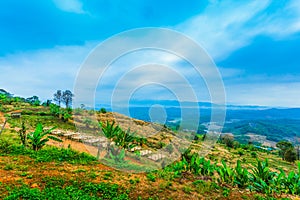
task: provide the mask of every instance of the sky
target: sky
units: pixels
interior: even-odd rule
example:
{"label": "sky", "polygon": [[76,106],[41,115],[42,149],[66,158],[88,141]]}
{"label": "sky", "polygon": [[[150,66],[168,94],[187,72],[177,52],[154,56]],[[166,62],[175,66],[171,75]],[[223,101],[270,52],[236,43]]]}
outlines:
{"label": "sky", "polygon": [[[2,0],[0,4],[0,87],[18,96],[27,97],[37,95],[43,100],[52,98],[55,91],[59,89],[65,90],[69,89],[73,91],[75,83],[84,64],[93,50],[105,41],[124,31],[145,27],[162,28],[175,31],[186,36],[201,46],[215,65],[221,75],[225,90],[227,104],[244,105],[257,105],[278,107],[300,107],[300,3],[296,0],[277,1],[263,0],[236,1],[232,0],[194,0],[186,1],[166,0],[162,1],[154,0],[100,0],[96,1],[80,0],[45,0],[41,1],[27,0]],[[169,52],[147,49],[143,49],[122,56],[113,62],[97,83],[97,88],[84,88],[94,93],[97,103],[106,103],[112,100],[112,96],[118,96],[117,101],[126,101],[130,98],[137,99],[175,99],[179,96],[183,97],[182,101],[193,101],[193,95],[200,101],[209,101],[213,92],[205,88],[205,77],[201,77],[193,68],[189,62]],[[131,38],[124,38],[120,42],[113,45],[112,50],[126,46]],[[194,51],[177,40],[173,43],[183,48],[188,55]],[[194,89],[194,95],[187,94],[186,82]],[[174,76],[170,74],[170,69],[177,72]],[[151,65],[140,71],[142,65]],[[156,83],[150,85],[151,80]],[[116,85],[123,86],[116,89]]]}

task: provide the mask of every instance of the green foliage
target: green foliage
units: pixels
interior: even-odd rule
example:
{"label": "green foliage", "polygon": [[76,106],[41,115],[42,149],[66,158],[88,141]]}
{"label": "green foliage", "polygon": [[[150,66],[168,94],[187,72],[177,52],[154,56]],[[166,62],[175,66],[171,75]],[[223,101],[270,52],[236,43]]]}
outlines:
{"label": "green foliage", "polygon": [[111,123],[108,121],[107,120],[105,125],[103,122],[99,122],[101,128],[103,133],[104,134],[106,138],[111,139],[112,139],[119,134],[122,130],[117,124],[115,127],[115,123],[114,121]]}
{"label": "green foliage", "polygon": [[50,104],[50,110],[51,114],[53,114],[55,116],[59,116],[60,112],[60,107],[54,104]]}
{"label": "green foliage", "polygon": [[249,173],[247,169],[242,167],[241,164],[240,159],[239,161],[238,159],[237,164],[235,168],[235,172],[234,183],[240,188],[245,188],[249,183]]}
{"label": "green foliage", "polygon": [[273,180],[276,175],[276,173],[275,172],[271,172],[268,166],[268,161],[267,159],[264,161],[257,160],[257,165],[253,165],[252,172],[250,179],[253,184],[250,187],[251,190],[255,190],[256,191],[265,193],[269,194],[273,192],[272,186]]}
{"label": "green foliage", "polygon": [[[287,157],[289,160],[293,161],[296,159],[293,159],[293,155],[290,155],[293,153],[292,149],[294,148],[292,143],[288,141],[280,141],[276,144],[276,148],[277,147],[280,149],[279,154],[285,161],[287,155]],[[288,150],[289,152],[286,154],[286,153]]]}
{"label": "green foliage", "polygon": [[253,165],[254,168],[252,168],[252,176],[251,180],[253,181],[257,181],[261,180],[267,183],[272,180],[275,174],[274,172],[271,172],[268,166],[268,161],[267,159],[264,161],[257,160],[257,165]]}
{"label": "green foliage", "polygon": [[117,124],[115,127],[115,122],[109,123],[107,120],[106,124],[105,124],[101,122],[99,123],[103,133],[106,137],[112,141],[114,141],[116,145],[120,147],[120,148],[127,149],[133,148],[137,143],[143,143],[145,140],[143,138],[135,137],[135,133],[132,133],[129,128],[127,131],[123,131]]}
{"label": "green foliage", "polygon": [[233,169],[226,165],[225,161],[223,159],[222,162],[222,166],[219,166],[217,169],[217,171],[219,175],[219,182],[222,183],[227,183],[232,184],[234,181],[235,176],[234,171]]}
{"label": "green foliage", "polygon": [[51,131],[55,129],[55,127],[46,131],[43,130],[43,127],[41,123],[39,123],[36,128],[35,131],[28,134],[27,137],[31,145],[33,150],[36,151],[40,150],[49,140],[50,139],[61,142],[61,139],[58,138],[50,135]]}
{"label": "green foliage", "polygon": [[120,150],[118,149],[114,151],[110,151],[109,153],[110,157],[113,161],[117,163],[121,163],[124,162],[125,154],[125,150],[123,149]]}
{"label": "green foliage", "polygon": [[62,91],[61,90],[57,90],[55,94],[54,95],[54,99],[53,100],[57,103],[59,107],[61,106],[62,96]]}
{"label": "green foliage", "polygon": [[37,96],[33,96],[28,98],[27,97],[26,102],[30,103],[30,104],[35,106],[39,106],[41,102]]}
{"label": "green foliage", "polygon": [[1,138],[0,141],[0,155],[13,153],[12,152],[14,151],[15,147],[13,144],[13,143],[10,139],[6,138]]}
{"label": "green foliage", "polygon": [[257,158],[257,153],[255,152],[251,152],[251,157],[256,158]]}
{"label": "green foliage", "polygon": [[228,147],[233,148],[234,146],[234,137],[231,135],[225,134],[227,135],[222,135],[220,139],[220,141]]}
{"label": "green foliage", "polygon": [[288,161],[289,162],[294,162],[297,158],[297,154],[294,148],[290,148],[286,150],[285,149],[284,156],[284,160]]}
{"label": "green foliage", "polygon": [[74,95],[70,90],[67,90],[62,92],[61,101],[62,102],[64,103],[66,108],[70,108],[71,107]]}
{"label": "green foliage", "polygon": [[107,113],[107,110],[105,108],[101,108],[100,111],[100,113]]}
{"label": "green foliage", "polygon": [[213,175],[214,169],[215,171],[215,166],[212,164],[210,164],[210,160],[207,160],[207,161],[202,157],[201,157],[197,154],[193,154],[193,155],[190,162],[188,167],[193,174],[198,175],[209,175],[209,176]]}
{"label": "green foliage", "polygon": [[23,121],[22,120],[21,129],[18,131],[20,139],[23,146],[26,147],[27,143],[27,135],[26,130],[27,132],[27,127],[25,126],[25,122]]}
{"label": "green foliage", "polygon": [[152,173],[148,173],[146,176],[149,181],[155,182],[156,180],[156,176]]}
{"label": "green foliage", "polygon": [[71,111],[68,109],[62,109],[60,110],[61,118],[64,122],[67,122],[72,116]]}
{"label": "green foliage", "polygon": [[136,133],[131,133],[129,128],[127,131],[123,131],[123,130],[118,132],[114,141],[115,141],[116,145],[122,148],[126,149],[133,148],[135,145],[133,143],[135,139],[134,134]]}
{"label": "green foliage", "polygon": [[69,183],[65,186],[61,184],[66,181],[54,182],[48,181],[47,186],[42,190],[34,188],[30,188],[26,185],[24,185],[10,189],[8,195],[4,198],[5,200],[26,199],[38,200],[59,199],[79,199],[86,200],[107,199],[124,200],[129,199],[128,195],[116,184],[105,183],[101,183],[97,184],[88,182],[89,183],[82,182],[78,183],[74,181]]}
{"label": "green foliage", "polygon": [[97,160],[96,159],[96,158],[85,153],[80,153],[69,148],[65,149],[64,148],[60,149],[55,147],[46,147],[36,152],[36,151],[29,149],[25,149],[24,146],[16,145],[13,141],[6,139],[1,139],[0,142],[0,155],[26,155],[32,158],[37,162],[54,162],[52,161],[61,162],[67,162],[73,164],[89,164]]}

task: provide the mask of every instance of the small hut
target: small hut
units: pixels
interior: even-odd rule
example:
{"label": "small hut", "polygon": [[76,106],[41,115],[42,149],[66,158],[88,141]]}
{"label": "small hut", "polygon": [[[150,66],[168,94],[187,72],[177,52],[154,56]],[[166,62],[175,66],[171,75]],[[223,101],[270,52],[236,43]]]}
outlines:
{"label": "small hut", "polygon": [[20,118],[21,117],[21,113],[23,112],[20,111],[14,111],[10,113],[12,118]]}

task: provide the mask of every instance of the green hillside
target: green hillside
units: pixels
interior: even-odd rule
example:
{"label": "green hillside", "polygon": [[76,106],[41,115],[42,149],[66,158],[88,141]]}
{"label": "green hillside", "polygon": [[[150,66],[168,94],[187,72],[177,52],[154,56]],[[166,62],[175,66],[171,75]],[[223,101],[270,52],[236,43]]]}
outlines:
{"label": "green hillside", "polygon": [[[241,145],[235,142],[232,147],[225,143],[216,143],[205,157],[200,157],[196,152],[204,150],[203,136],[199,136],[187,150],[179,150],[169,142],[171,138],[174,139],[179,133],[164,127],[156,134],[144,140],[142,136],[136,136],[121,143],[118,136],[125,137],[126,129],[129,125],[132,130],[145,133],[149,124],[140,120],[132,119],[134,123],[130,124],[129,117],[114,114],[123,118],[119,122],[119,126],[112,124],[111,113],[81,109],[70,109],[60,108],[53,104],[42,104],[35,102],[29,102],[21,98],[8,97],[3,94],[0,100],[0,121],[1,127],[7,119],[5,127],[0,136],[0,199],[189,199],[273,199],[278,198],[295,199],[300,192],[300,173],[296,163],[282,160],[277,151],[271,152],[256,148],[252,145]],[[110,138],[117,146],[118,153],[104,155],[100,162],[96,159],[97,155],[80,147],[85,139],[75,139],[75,137],[55,134],[59,130],[72,133],[80,126],[90,138],[98,134],[99,122],[105,130],[111,124],[113,130],[118,129],[118,133]],[[164,148],[176,154],[181,152],[180,158],[175,162],[165,166],[162,169],[140,173],[126,172],[109,167],[112,162],[121,167],[138,171],[145,159],[141,154],[141,150],[135,152],[138,162],[134,161],[128,151],[131,145],[154,152]],[[22,143],[22,134],[26,136],[39,132],[44,133],[52,127],[56,127],[51,134],[45,134],[38,142],[28,137],[26,144]],[[83,118],[89,114],[97,116],[97,123]],[[34,149],[32,145],[39,142],[41,149]],[[40,142],[51,135],[45,146]],[[53,141],[53,137],[60,138],[61,142]],[[163,164],[158,160],[149,164]],[[77,120],[73,119],[80,113],[81,115]],[[92,149],[94,145],[84,144]],[[20,112],[21,116],[13,115]],[[44,129],[39,131],[41,124]]]}

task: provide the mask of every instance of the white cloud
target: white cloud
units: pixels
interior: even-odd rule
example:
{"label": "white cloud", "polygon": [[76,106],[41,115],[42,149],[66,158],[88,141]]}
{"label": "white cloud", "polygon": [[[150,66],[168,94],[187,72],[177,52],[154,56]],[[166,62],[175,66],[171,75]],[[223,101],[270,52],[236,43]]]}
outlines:
{"label": "white cloud", "polygon": [[241,84],[229,85],[226,88],[227,100],[229,104],[250,105],[272,106],[293,107],[300,107],[300,102],[298,101],[300,98],[299,87],[300,89],[300,82],[286,83],[277,83],[263,82],[261,83],[245,83]]}
{"label": "white cloud", "polygon": [[1,71],[0,76],[0,83],[1,87],[16,95],[24,96],[25,97],[29,95],[37,95],[44,99],[51,98],[56,89],[73,89],[73,83],[80,65],[88,54],[90,50],[94,47],[94,43],[88,43],[83,46],[58,46],[52,49],[47,49],[10,55],[0,58],[0,67]]}
{"label": "white cloud", "polygon": [[282,38],[300,31],[300,7],[298,1],[292,1],[285,7],[275,11],[271,10],[267,12],[272,1],[267,0],[245,1],[230,1],[215,1],[202,13],[178,25],[176,29],[186,34],[201,44],[215,60],[220,60],[224,59],[237,49],[249,44],[254,37],[260,35],[268,35],[275,38]]}
{"label": "white cloud", "polygon": [[82,6],[83,6],[81,2],[79,1],[81,0],[53,0],[53,1],[58,8],[62,10],[67,12],[71,12],[79,14],[85,13],[85,11],[84,11]]}

